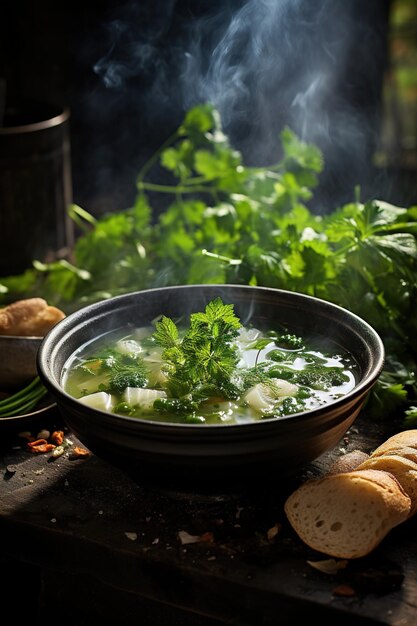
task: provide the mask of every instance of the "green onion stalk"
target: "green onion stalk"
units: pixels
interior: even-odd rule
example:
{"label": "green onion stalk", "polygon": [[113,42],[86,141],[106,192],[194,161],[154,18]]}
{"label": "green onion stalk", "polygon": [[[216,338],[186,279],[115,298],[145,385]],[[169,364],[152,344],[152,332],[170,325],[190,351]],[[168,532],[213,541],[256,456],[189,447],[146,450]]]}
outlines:
{"label": "green onion stalk", "polygon": [[38,376],[37,376],[26,386],[15,393],[0,401],[0,417],[8,417],[25,414],[31,411],[48,392],[41,382]]}

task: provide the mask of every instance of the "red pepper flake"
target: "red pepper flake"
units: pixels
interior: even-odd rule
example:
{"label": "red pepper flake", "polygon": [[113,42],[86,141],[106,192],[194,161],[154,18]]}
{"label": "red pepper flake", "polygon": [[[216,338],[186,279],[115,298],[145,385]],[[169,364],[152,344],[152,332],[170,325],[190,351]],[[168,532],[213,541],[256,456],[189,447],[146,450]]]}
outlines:
{"label": "red pepper flake", "polygon": [[64,439],[64,432],[62,431],[54,431],[50,437],[50,441],[54,444],[58,446],[59,446],[63,443]]}
{"label": "red pepper flake", "polygon": [[27,447],[30,448],[39,445],[48,443],[46,439],[38,439],[27,443]]}
{"label": "red pepper flake", "polygon": [[27,447],[29,451],[36,454],[37,453],[45,453],[50,451],[54,449],[55,445],[49,443],[44,439],[40,439],[27,443]]}
{"label": "red pepper flake", "polygon": [[213,543],[214,541],[214,536],[212,532],[208,531],[199,536],[199,540],[202,542]]}
{"label": "red pepper flake", "polygon": [[85,449],[78,446],[75,446],[73,449],[73,456],[77,458],[83,458],[87,457],[90,453],[89,451]]}
{"label": "red pepper flake", "polygon": [[356,595],[356,591],[349,585],[345,584],[341,584],[333,589],[332,592],[334,596],[343,597],[352,597]]}

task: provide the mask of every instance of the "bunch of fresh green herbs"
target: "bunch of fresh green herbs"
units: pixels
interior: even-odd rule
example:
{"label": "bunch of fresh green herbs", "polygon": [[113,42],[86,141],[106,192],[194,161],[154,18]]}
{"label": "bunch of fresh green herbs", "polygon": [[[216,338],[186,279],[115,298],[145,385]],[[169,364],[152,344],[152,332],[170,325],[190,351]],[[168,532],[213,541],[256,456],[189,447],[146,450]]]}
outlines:
{"label": "bunch of fresh green herbs", "polygon": [[[47,264],[36,261],[24,274],[0,279],[0,296],[5,302],[33,295],[40,296],[69,312],[87,303],[126,292],[167,285],[205,283],[230,283],[259,285],[296,291],[334,302],[360,315],[380,333],[386,348],[386,367],[366,407],[374,415],[390,415],[400,407],[406,410],[409,424],[417,417],[417,387],[415,375],[417,352],[417,291],[415,278],[417,267],[417,207],[399,208],[381,201],[360,202],[359,198],[320,217],[306,207],[323,167],[322,155],[316,147],[301,142],[288,127],[281,134],[282,156],[275,165],[267,167],[248,167],[223,133],[217,111],[208,104],[190,109],[178,130],[144,166],[138,176],[136,200],[133,207],[97,219],[80,207],[71,206],[71,215],[82,232],[77,239],[71,258]],[[149,180],[154,167],[158,162],[172,178],[171,184],[159,184]],[[167,206],[157,220],[151,203],[157,194],[166,194]]]}

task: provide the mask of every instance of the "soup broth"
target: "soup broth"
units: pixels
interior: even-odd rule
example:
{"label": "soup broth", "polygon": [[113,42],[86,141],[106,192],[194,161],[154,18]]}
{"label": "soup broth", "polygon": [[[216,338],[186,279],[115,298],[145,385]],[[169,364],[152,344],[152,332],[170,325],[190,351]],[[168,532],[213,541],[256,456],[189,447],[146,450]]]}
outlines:
{"label": "soup broth", "polygon": [[[354,388],[356,364],[350,355],[319,350],[300,337],[285,333],[235,325],[235,330],[228,335],[226,327],[212,325],[210,342],[180,325],[175,332],[173,322],[155,332],[155,326],[121,329],[103,335],[79,349],[66,364],[63,374],[63,386],[68,393],[86,404],[99,409],[134,418],[170,423],[209,424],[238,424],[280,417],[313,409],[336,400]],[[186,354],[193,346],[193,340],[200,351],[192,364],[187,364]],[[167,331],[167,338],[161,331]]]}

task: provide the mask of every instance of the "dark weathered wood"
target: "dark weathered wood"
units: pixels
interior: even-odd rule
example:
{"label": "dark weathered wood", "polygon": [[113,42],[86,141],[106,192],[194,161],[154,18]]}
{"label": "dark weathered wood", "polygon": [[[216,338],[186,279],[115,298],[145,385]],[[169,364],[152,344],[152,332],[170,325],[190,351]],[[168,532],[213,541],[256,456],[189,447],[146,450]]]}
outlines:
{"label": "dark weathered wood", "polygon": [[[75,624],[86,624],[98,617],[129,624],[138,610],[147,624],[200,624],[231,623],[244,626],[255,624],[270,625],[294,623],[297,618],[321,619],[321,624],[414,626],[417,622],[417,548],[415,520],[410,520],[395,529],[369,557],[349,562],[346,568],[331,576],[315,570],[307,561],[319,561],[327,558],[304,545],[290,528],[283,511],[283,503],[288,494],[305,478],[325,472],[332,461],[345,450],[359,449],[370,451],[400,427],[396,425],[370,423],[359,419],[340,445],[291,478],[282,477],[244,489],[222,493],[201,493],[147,485],[92,455],[84,460],[72,460],[66,455],[52,461],[48,455],[32,455],[23,449],[16,449],[16,438],[11,435],[5,443],[1,466],[0,553],[12,563],[26,563],[42,572],[43,592],[40,596],[40,613],[58,611],[66,601]],[[202,536],[207,540],[186,545],[180,541],[180,531]],[[334,590],[341,585],[348,585],[354,592],[353,597],[338,597]],[[275,538],[268,538],[268,530],[277,525],[279,531]]]}

